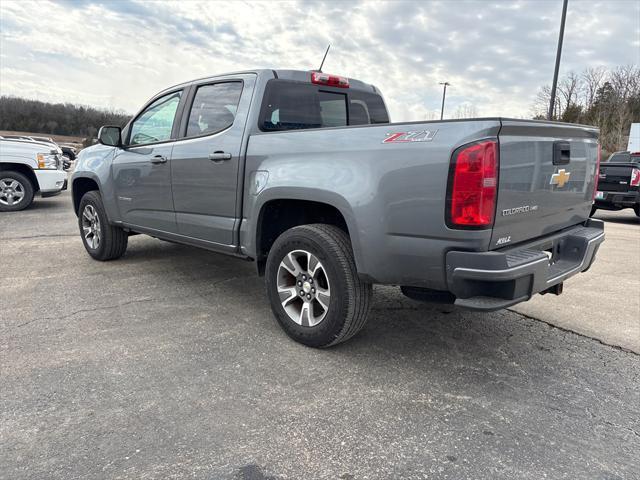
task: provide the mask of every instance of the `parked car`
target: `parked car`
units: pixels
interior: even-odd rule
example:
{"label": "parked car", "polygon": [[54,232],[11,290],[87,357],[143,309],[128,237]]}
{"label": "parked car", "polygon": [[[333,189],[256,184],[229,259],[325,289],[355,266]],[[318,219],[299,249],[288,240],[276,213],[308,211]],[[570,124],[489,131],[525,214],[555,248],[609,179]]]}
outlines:
{"label": "parked car", "polygon": [[592,127],[560,123],[497,118],[391,123],[378,88],[354,79],[317,72],[282,70],[259,70],[212,77],[178,85],[155,95],[124,128],[105,126],[99,132],[99,144],[81,151],[72,178],[73,205],[86,251],[96,260],[112,260],[124,255],[130,233],[142,233],[255,261],[259,275],[264,275],[272,311],[285,332],[300,343],[322,348],[348,340],[364,326],[371,302],[372,284],[400,285],[406,296],[454,301],[458,306],[485,311],[504,308],[531,298],[535,293],[561,293],[564,280],[589,268],[604,237],[603,222],[589,219],[597,175],[598,130]]}
{"label": "parked car", "polygon": [[63,157],[63,169],[68,170],[71,166],[71,162],[75,160],[76,156],[76,152],[75,148],[69,146],[61,145],[56,142],[50,137],[32,136],[22,137],[33,141],[43,143],[47,143],[52,145],[61,151],[59,152]]}
{"label": "parked car", "polygon": [[60,148],[63,156],[67,158],[69,162],[75,160],[77,151],[73,146],[65,144],[58,143],[49,137],[32,136],[28,137],[36,141],[52,143]]}
{"label": "parked car", "polygon": [[601,164],[599,168],[599,177],[598,188],[592,209],[592,216],[598,209],[609,210],[620,210],[628,208],[632,208],[637,216],[640,217],[640,152],[634,153],[626,151],[613,153],[607,161]]}
{"label": "parked car", "polygon": [[30,141],[5,139],[0,139],[0,212],[23,210],[31,204],[35,195],[39,194],[43,197],[55,196],[67,187],[67,175],[62,168],[62,158],[58,151],[49,144]]}
{"label": "parked car", "polygon": [[42,143],[46,143],[51,144],[60,149],[61,153],[72,161],[74,160],[77,152],[73,146],[66,144],[59,144],[50,137],[37,136],[15,135],[4,135],[3,139],[4,138],[9,139],[31,141]]}
{"label": "parked car", "polygon": [[77,151],[75,147],[71,146],[72,145],[59,144],[60,147],[64,156],[68,158],[69,161],[75,161],[77,155]]}

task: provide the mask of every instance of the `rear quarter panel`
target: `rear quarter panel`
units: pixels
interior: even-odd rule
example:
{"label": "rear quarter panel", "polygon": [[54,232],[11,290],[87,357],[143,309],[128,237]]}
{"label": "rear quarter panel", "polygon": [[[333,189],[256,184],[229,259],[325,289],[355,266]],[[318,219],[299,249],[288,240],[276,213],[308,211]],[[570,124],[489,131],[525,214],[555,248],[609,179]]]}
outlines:
{"label": "rear quarter panel", "polygon": [[[458,146],[481,138],[496,137],[500,126],[498,119],[412,123],[254,134],[250,137],[246,155],[244,213],[240,235],[244,253],[250,256],[256,255],[256,224],[262,207],[271,200],[292,198],[317,201],[333,205],[341,212],[348,226],[359,273],[363,278],[378,283],[428,286],[432,288],[446,288],[444,265],[444,256],[448,249],[477,250],[487,249],[491,231],[460,231],[447,228],[444,219],[446,190],[451,153]],[[406,143],[382,143],[388,134],[423,130],[436,131],[433,141]],[[257,170],[268,175],[266,183],[258,193],[253,187]]]}

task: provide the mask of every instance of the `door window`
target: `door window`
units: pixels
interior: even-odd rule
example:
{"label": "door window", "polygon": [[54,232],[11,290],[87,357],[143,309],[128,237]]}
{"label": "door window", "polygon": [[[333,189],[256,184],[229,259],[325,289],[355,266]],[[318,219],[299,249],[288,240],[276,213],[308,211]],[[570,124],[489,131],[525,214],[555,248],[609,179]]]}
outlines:
{"label": "door window", "polygon": [[162,97],[153,102],[132,124],[129,145],[141,145],[165,141],[170,139],[177,110],[182,93],[182,91],[177,91]]}
{"label": "door window", "polygon": [[201,86],[197,89],[189,116],[187,127],[186,136],[189,137],[211,134],[225,129],[231,126],[234,121],[242,89],[242,82],[227,82]]}

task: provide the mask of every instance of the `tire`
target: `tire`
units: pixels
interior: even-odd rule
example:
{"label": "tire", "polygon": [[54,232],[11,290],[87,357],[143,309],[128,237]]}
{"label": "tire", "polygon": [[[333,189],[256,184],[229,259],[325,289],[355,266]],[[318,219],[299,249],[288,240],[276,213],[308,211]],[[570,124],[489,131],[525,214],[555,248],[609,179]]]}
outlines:
{"label": "tire", "polygon": [[633,207],[634,212],[637,217],[640,217],[640,204],[638,204]]}
{"label": "tire", "polygon": [[20,211],[25,209],[33,203],[34,193],[34,187],[30,179],[21,173],[13,171],[0,171],[0,212]]}
{"label": "tire", "polygon": [[[334,226],[323,224],[311,224],[291,228],[278,237],[269,252],[265,271],[267,292],[273,313],[283,330],[293,339],[307,346],[319,348],[329,347],[345,341],[357,334],[365,325],[370,307],[372,292],[372,285],[362,281],[358,276],[350,240],[346,233]],[[304,304],[308,305],[306,315],[302,313]]]}
{"label": "tire", "polygon": [[[128,241],[128,234],[122,229],[110,224],[103,205],[99,191],[88,191],[81,199],[78,212],[78,222],[80,234],[85,248],[91,257],[97,260],[102,261],[114,260],[121,257],[126,252]],[[90,232],[85,231],[88,228]]]}
{"label": "tire", "polygon": [[589,217],[591,217],[595,214],[598,209],[594,206],[592,206],[591,211],[589,215]]}

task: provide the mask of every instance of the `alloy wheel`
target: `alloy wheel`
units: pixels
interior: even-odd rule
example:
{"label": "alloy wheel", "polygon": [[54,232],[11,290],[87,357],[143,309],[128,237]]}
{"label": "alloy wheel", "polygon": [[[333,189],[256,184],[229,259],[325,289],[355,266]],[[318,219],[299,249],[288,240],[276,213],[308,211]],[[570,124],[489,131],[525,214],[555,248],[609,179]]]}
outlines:
{"label": "alloy wheel", "polygon": [[2,178],[0,181],[0,203],[9,206],[13,206],[18,204],[25,198],[25,188],[23,184],[17,180],[12,178]]}
{"label": "alloy wheel", "polygon": [[93,249],[97,249],[99,247],[101,239],[101,227],[99,218],[93,205],[88,204],[85,207],[82,214],[82,227],[85,240],[88,246]]}
{"label": "alloy wheel", "polygon": [[316,256],[305,250],[296,250],[287,254],[279,264],[277,276],[277,290],[283,308],[291,320],[299,325],[313,327],[322,322],[328,313],[331,294],[329,280],[325,268]]}

